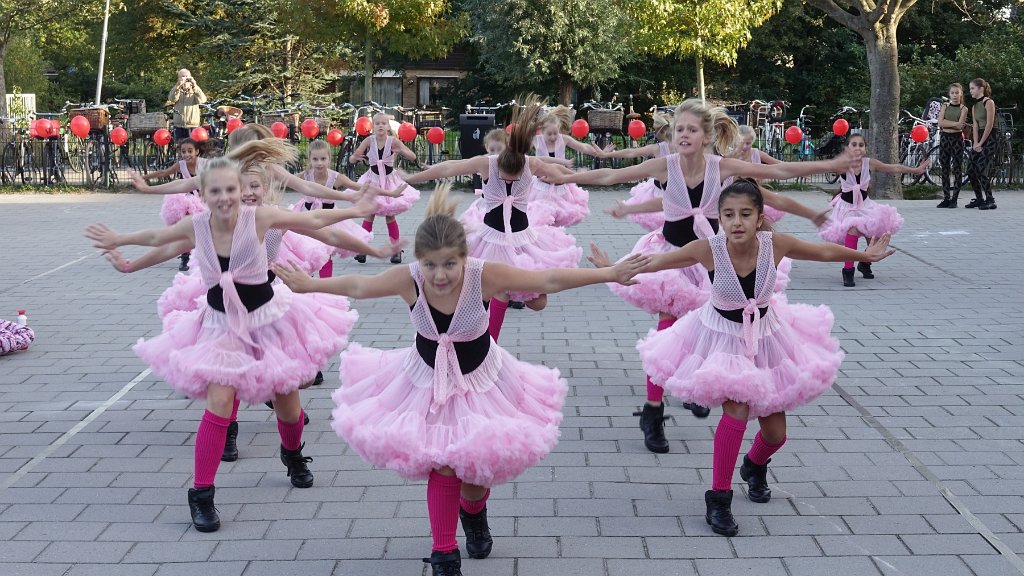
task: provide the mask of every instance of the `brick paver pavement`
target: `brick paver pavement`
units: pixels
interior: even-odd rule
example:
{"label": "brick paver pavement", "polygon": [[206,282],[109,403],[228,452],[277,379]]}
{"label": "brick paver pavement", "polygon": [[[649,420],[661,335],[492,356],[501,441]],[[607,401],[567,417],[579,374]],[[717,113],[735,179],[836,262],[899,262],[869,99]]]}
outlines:
{"label": "brick paver pavement", "polygon": [[[560,444],[549,458],[513,483],[496,488],[489,508],[497,544],[490,560],[464,562],[466,576],[605,575],[1004,575],[1019,574],[1024,547],[1024,261],[1020,247],[1022,195],[999,193],[999,211],[935,210],[933,202],[895,202],[908,222],[894,242],[900,253],[875,267],[878,278],[844,290],[837,264],[797,263],[789,300],[831,305],[846,357],[835,389],[790,415],[789,443],[771,464],[774,499],[764,506],[737,497],[734,506],[742,534],[731,539],[713,535],[703,521],[703,492],[710,481],[712,433],[719,414],[698,421],[669,401],[671,453],[657,456],[644,450],[633,409],[642,403],[645,381],[633,346],[656,322],[598,286],[552,297],[544,313],[510,310],[501,343],[525,360],[557,366],[570,381]],[[326,369],[326,385],[303,393],[312,420],[305,437],[317,485],[307,490],[292,489],[276,456],[277,433],[271,412],[262,406],[242,407],[239,460],[220,467],[218,503],[224,526],[214,534],[193,531],[184,497],[191,480],[193,440],[202,405],[172,393],[130,352],[131,343],[158,330],[154,301],[175,273],[176,261],[128,277],[112,270],[80,235],[85,224],[101,220],[123,230],[158,225],[159,198],[131,195],[1,196],[0,317],[11,319],[25,307],[38,338],[30,351],[0,358],[0,575],[292,575],[421,574],[430,545],[423,486],[366,466],[329,428],[330,393],[337,384],[337,361]],[[410,335],[407,311],[397,298],[355,304],[362,316],[352,339],[375,347],[407,345]],[[572,231],[583,245],[594,239],[614,255],[626,253],[641,232],[600,212],[623,193],[593,192],[593,216]],[[813,238],[811,224],[788,215],[780,228]],[[338,271],[380,272],[389,264],[345,262]],[[426,201],[399,219],[405,233],[412,234]],[[793,196],[822,207],[828,196],[804,191]]]}

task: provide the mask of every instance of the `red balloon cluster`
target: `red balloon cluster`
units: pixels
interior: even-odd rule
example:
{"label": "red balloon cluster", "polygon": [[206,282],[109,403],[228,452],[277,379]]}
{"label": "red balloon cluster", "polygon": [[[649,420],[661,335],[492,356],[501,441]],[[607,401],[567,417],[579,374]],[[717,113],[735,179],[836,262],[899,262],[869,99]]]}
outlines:
{"label": "red balloon cluster", "polygon": [[333,146],[339,146],[344,139],[344,133],[340,130],[336,128],[329,130],[326,136],[326,139],[329,144]]}
{"label": "red balloon cluster", "polygon": [[441,128],[436,126],[429,129],[427,135],[427,140],[432,144],[439,145],[443,143],[445,138],[444,130]]}
{"label": "red balloon cluster", "polygon": [[400,140],[407,143],[412,142],[416,136],[416,130],[414,125],[408,122],[402,122],[398,130],[397,134]]}
{"label": "red balloon cluster", "polygon": [[929,136],[927,127],[923,125],[916,125],[911,131],[911,137],[914,142],[921,143],[925,142]]}
{"label": "red balloon cluster", "polygon": [[127,143],[129,137],[128,133],[124,128],[119,126],[113,129],[110,134],[110,141],[116,146],[121,146]]}
{"label": "red balloon cluster", "polygon": [[305,119],[300,126],[301,132],[306,138],[311,140],[315,138],[319,135],[320,130],[318,122],[314,118]]}
{"label": "red balloon cluster", "polygon": [[47,138],[58,137],[60,134],[60,125],[58,121],[52,121],[48,119],[38,119],[29,124],[29,129],[30,137],[37,138]]}
{"label": "red balloon cluster", "polygon": [[580,139],[584,138],[588,135],[590,130],[589,125],[586,120],[582,119],[578,119],[573,122],[571,128],[571,134],[576,138]]}
{"label": "red balloon cluster", "polygon": [[208,141],[210,137],[208,131],[202,127],[198,127],[193,129],[190,133],[190,138],[198,143],[202,143]]}
{"label": "red balloon cluster", "polygon": [[366,136],[370,134],[372,130],[372,120],[367,117],[360,117],[356,122],[355,126],[357,133],[361,136]]}
{"label": "red balloon cluster", "polygon": [[229,135],[239,128],[244,127],[244,122],[240,118],[236,117],[232,117],[227,120],[226,126],[226,130]]}
{"label": "red balloon cluster", "polygon": [[628,123],[627,128],[627,132],[631,138],[639,140],[646,132],[646,127],[643,121],[635,119]]}
{"label": "red balloon cluster", "polygon": [[78,137],[83,139],[88,137],[91,127],[89,120],[84,116],[75,116],[70,123],[71,131]]}
{"label": "red balloon cluster", "polygon": [[787,128],[784,134],[785,139],[789,144],[794,145],[799,144],[803,137],[803,133],[801,129],[797,126],[791,126]]}
{"label": "red balloon cluster", "polygon": [[154,133],[153,138],[154,143],[161,147],[166,146],[172,142],[172,136],[170,131],[164,128],[160,128]]}
{"label": "red balloon cluster", "polygon": [[833,125],[833,131],[835,135],[840,137],[846,135],[849,130],[849,124],[847,120],[840,118],[835,121]]}
{"label": "red balloon cluster", "polygon": [[283,139],[287,137],[289,132],[287,126],[282,122],[275,122],[271,125],[270,129],[274,136],[278,138]]}

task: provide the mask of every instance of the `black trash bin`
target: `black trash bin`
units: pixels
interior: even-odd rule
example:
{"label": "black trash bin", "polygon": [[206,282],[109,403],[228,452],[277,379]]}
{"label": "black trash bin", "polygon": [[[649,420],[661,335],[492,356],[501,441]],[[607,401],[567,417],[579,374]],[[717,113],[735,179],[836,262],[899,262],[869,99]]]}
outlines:
{"label": "black trash bin", "polygon": [[[459,141],[460,155],[462,159],[470,158],[485,154],[485,149],[483,140],[487,132],[495,127],[495,119],[494,114],[460,114],[459,119],[460,134]],[[482,187],[479,175],[473,175],[473,189],[478,189]]]}

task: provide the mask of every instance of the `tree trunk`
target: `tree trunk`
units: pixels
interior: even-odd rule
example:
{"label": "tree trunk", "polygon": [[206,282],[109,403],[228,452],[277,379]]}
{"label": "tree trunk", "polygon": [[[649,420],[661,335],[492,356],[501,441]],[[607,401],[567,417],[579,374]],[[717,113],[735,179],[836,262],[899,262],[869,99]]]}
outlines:
{"label": "tree trunk", "polygon": [[704,77],[704,71],[703,60],[701,56],[697,54],[696,59],[696,64],[698,88],[699,95],[702,102],[706,102],[706,95]]}
{"label": "tree trunk", "polygon": [[[292,72],[293,64],[293,56],[292,52],[295,42],[294,38],[290,38],[286,41],[285,50],[285,56],[283,80],[283,93],[286,95],[290,95],[294,92],[293,85],[293,76]],[[289,96],[287,98],[287,102],[291,102],[292,98]]]}
{"label": "tree trunk", "polygon": [[[898,58],[896,28],[898,23],[893,22],[887,23],[878,23],[864,35],[871,81],[870,116],[871,141],[869,145],[869,155],[885,163],[899,163],[898,134],[898,126],[900,95],[900,82],[898,70]],[[901,180],[898,176],[878,172],[872,175],[874,191],[877,197],[902,198]]]}
{"label": "tree trunk", "polygon": [[573,80],[567,76],[562,76],[559,80],[559,95],[558,100],[559,104],[568,106],[571,102],[574,85]]}
{"label": "tree trunk", "polygon": [[[7,90],[6,85],[5,67],[9,38],[0,38],[0,117],[8,117],[10,114],[7,106],[6,99]],[[5,137],[9,129],[13,124],[4,122],[1,127]]]}
{"label": "tree trunk", "polygon": [[368,32],[365,40],[364,51],[364,101],[373,101],[372,82],[374,69],[372,55],[372,38]]}

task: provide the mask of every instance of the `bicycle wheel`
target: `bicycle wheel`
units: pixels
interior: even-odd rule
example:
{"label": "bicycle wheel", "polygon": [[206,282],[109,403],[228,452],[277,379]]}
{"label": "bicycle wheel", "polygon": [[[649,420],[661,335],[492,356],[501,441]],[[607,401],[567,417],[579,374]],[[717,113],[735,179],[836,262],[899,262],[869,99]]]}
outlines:
{"label": "bicycle wheel", "polygon": [[[916,168],[921,162],[927,152],[922,144],[913,143],[905,148],[900,159],[900,163],[909,168]],[[907,173],[901,174],[901,181],[903,185],[907,185],[920,183],[922,179],[922,175]]]}
{"label": "bicycle wheel", "polygon": [[36,162],[38,162],[38,158],[33,149],[34,142],[21,142],[20,164],[19,168],[22,184],[29,184],[37,182]]}
{"label": "bicycle wheel", "polygon": [[930,163],[928,168],[922,176],[921,181],[940,186],[942,181],[941,176],[940,149],[940,145],[935,145],[926,153]]}
{"label": "bicycle wheel", "polygon": [[2,159],[0,162],[0,174],[2,174],[2,181],[4,185],[14,185],[17,174],[17,150],[15,142],[9,142],[3,147]]}
{"label": "bicycle wheel", "polygon": [[350,162],[349,160],[354,152],[354,142],[350,139],[346,139],[343,143],[338,158],[341,167],[338,171],[343,173],[351,180],[355,180],[355,165]]}
{"label": "bicycle wheel", "polygon": [[83,141],[83,167],[84,179],[87,186],[93,186],[102,181],[103,176],[104,160],[103,156],[102,143],[95,139],[90,139]]}
{"label": "bicycle wheel", "polygon": [[82,172],[83,167],[82,144],[82,140],[72,135],[64,135],[63,145],[66,149],[68,160],[68,166],[72,172],[78,173]]}

